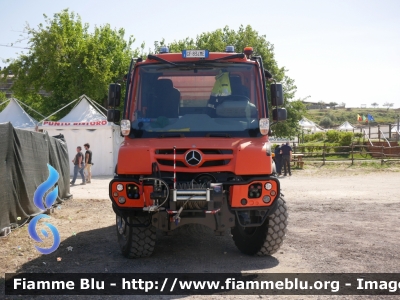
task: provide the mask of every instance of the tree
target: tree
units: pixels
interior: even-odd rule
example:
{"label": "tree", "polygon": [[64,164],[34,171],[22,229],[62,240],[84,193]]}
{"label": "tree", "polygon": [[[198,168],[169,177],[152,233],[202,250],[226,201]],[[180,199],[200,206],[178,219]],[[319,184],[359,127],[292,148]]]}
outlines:
{"label": "tree", "polygon": [[326,106],[325,102],[321,100],[321,101],[318,102],[318,103],[320,107],[320,109],[321,109]]}
{"label": "tree", "polygon": [[385,102],[383,105],[384,106],[388,107],[387,108],[388,111],[389,109],[389,108],[394,106],[394,103]]}
{"label": "tree", "polygon": [[0,112],[6,107],[8,103],[7,104],[7,100],[6,93],[4,92],[0,92]]}
{"label": "tree", "polygon": [[333,124],[333,122],[329,116],[325,116],[320,122],[319,125],[320,125],[326,128],[330,128]]}
{"label": "tree", "polygon": [[[292,137],[296,135],[299,129],[298,123],[305,111],[305,105],[299,100],[293,102],[297,88],[294,83],[294,80],[285,75],[286,69],[283,67],[279,67],[275,59],[274,52],[274,47],[271,43],[267,41],[265,35],[261,35],[249,25],[245,27],[242,24],[237,31],[230,29],[227,25],[223,28],[210,32],[206,32],[202,33],[195,38],[188,38],[170,43],[169,48],[170,52],[180,52],[185,49],[207,49],[210,51],[223,51],[227,45],[233,45],[236,51],[240,52],[247,46],[252,46],[254,51],[254,55],[259,55],[262,57],[264,66],[273,76],[277,82],[282,82],[285,96],[285,102],[284,106],[288,111],[288,120],[285,122],[281,122],[275,125],[273,129],[276,136],[285,137]],[[158,45],[162,45],[166,42],[162,40]],[[269,89],[269,82],[266,87]]]}
{"label": "tree", "polygon": [[[14,83],[12,88],[15,96],[19,98],[35,109],[40,110],[43,114],[48,115],[84,94],[103,105],[107,95],[108,84],[121,79],[128,69],[133,52],[130,47],[134,41],[133,37],[129,37],[127,42],[124,38],[124,29],[112,30],[108,24],[94,28],[93,32],[89,34],[89,27],[87,23],[83,24],[79,15],[64,10],[55,14],[52,20],[44,14],[45,24],[39,24],[38,28],[33,28],[28,25],[26,26],[30,47],[28,54],[22,54],[7,67],[14,75]],[[39,89],[47,92],[46,96],[39,95]],[[58,118],[67,112],[58,113]],[[5,79],[7,74],[3,73]]]}
{"label": "tree", "polygon": [[379,104],[375,102],[370,105],[375,108],[379,106]]}
{"label": "tree", "polygon": [[332,109],[332,106],[334,110],[337,104],[338,106],[338,103],[334,102],[330,102],[329,105]]}

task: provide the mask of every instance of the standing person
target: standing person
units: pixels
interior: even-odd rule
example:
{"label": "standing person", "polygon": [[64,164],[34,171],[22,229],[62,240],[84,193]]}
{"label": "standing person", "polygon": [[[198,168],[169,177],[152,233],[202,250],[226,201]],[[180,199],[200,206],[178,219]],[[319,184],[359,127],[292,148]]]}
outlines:
{"label": "standing person", "polygon": [[82,182],[81,185],[85,185],[86,184],[84,174],[83,172],[84,168],[84,157],[81,151],[82,149],[79,145],[76,150],[77,150],[77,153],[75,157],[72,161],[74,164],[74,175],[72,180],[71,183],[70,181],[71,185],[75,185],[75,182],[77,178],[78,172],[80,173],[82,178]]}
{"label": "standing person", "polygon": [[276,167],[276,171],[279,177],[280,176],[282,175],[282,155],[280,151],[281,151],[281,145],[277,145],[274,150],[275,158],[274,157]]}
{"label": "standing person", "polygon": [[284,166],[284,176],[288,176],[287,175],[288,172],[290,177],[291,176],[291,172],[290,163],[292,159],[292,149],[289,144],[289,142],[285,143],[287,144],[282,145],[281,150],[283,166]]}
{"label": "standing person", "polygon": [[88,183],[91,183],[91,179],[92,173],[91,174],[92,158],[92,152],[90,149],[89,151],[90,145],[89,143],[85,143],[84,145],[85,151],[86,149],[85,156],[85,167],[86,175],[85,175],[87,184]]}

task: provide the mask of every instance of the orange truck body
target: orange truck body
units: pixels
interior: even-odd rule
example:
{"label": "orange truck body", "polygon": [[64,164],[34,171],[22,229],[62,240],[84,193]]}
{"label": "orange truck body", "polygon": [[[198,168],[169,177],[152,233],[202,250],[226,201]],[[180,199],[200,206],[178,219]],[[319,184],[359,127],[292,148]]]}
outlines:
{"label": "orange truck body", "polygon": [[[268,137],[269,116],[264,71],[261,58],[242,54],[221,52],[208,54],[204,57],[187,58],[185,52],[151,55],[145,60],[133,60],[127,77],[126,91],[120,131],[126,136],[120,148],[114,177],[109,186],[109,194],[117,219],[117,226],[120,243],[133,243],[131,239],[124,237],[128,227],[156,228],[169,232],[180,226],[193,223],[207,226],[213,229],[217,235],[222,235],[229,228],[256,228],[264,225],[269,216],[275,212],[280,194],[280,183],[275,175],[270,143]],[[117,85],[110,85],[109,95],[117,91]],[[124,254],[136,256],[126,250],[127,246],[120,246]],[[191,53],[191,55],[204,55],[204,51]],[[143,220],[133,225],[134,218]]]}

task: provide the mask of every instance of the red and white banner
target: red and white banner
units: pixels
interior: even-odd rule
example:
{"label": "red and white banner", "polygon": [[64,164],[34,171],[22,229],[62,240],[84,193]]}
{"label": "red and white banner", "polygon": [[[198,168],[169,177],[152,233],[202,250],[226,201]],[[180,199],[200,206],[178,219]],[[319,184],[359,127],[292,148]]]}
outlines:
{"label": "red and white banner", "polygon": [[42,126],[103,126],[108,125],[108,122],[105,120],[101,120],[103,121],[99,121],[81,122],[65,122],[47,121],[43,121]]}

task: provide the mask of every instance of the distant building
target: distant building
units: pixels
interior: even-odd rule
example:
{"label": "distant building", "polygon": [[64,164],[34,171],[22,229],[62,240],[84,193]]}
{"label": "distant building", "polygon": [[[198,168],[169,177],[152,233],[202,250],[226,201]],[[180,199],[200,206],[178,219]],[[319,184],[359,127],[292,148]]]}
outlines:
{"label": "distant building", "polygon": [[[8,75],[7,78],[8,79],[4,82],[1,77],[0,84],[0,92],[4,92],[5,93],[7,98],[12,98],[12,90],[11,90],[14,80],[14,75]],[[50,94],[43,90],[40,90],[39,93],[40,95],[45,96],[49,96]]]}
{"label": "distant building", "polygon": [[7,98],[11,98],[12,94],[11,88],[13,83],[13,75],[11,75],[7,77],[7,81],[5,82],[4,83],[1,79],[0,82],[0,92],[4,92],[5,93]]}

